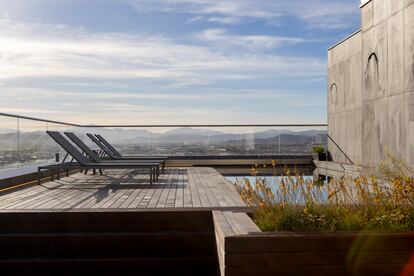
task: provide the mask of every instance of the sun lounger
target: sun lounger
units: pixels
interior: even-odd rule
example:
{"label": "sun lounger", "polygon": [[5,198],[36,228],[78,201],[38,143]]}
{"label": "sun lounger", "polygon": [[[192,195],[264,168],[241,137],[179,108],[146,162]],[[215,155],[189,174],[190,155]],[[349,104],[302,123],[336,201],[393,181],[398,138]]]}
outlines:
{"label": "sun lounger", "polygon": [[115,147],[114,147],[105,139],[100,135],[99,134],[95,134],[95,135],[101,142],[102,143],[110,150],[111,150],[116,157],[122,157],[122,154],[118,151],[117,151]]}
{"label": "sun lounger", "polygon": [[[92,169],[96,169],[100,170],[107,169],[144,169],[149,171],[150,179],[150,184],[153,184],[154,181],[158,179],[158,174],[159,162],[153,162],[149,161],[146,163],[124,162],[109,162],[101,163],[92,161],[86,157],[59,132],[51,131],[47,131],[47,134],[58,144],[65,150],[67,154],[60,164],[49,165],[45,166],[40,166],[38,169],[38,183],[40,183],[41,175],[42,170],[52,170],[52,179],[56,172],[58,177],[60,170],[66,171],[67,175],[69,170],[80,169],[86,169],[84,170]],[[65,162],[68,156],[71,156],[71,161]]]}
{"label": "sun lounger", "polygon": [[[120,158],[124,157],[120,152],[116,150],[116,148],[109,143],[103,136],[99,134],[95,134],[95,135],[106,147],[112,151],[115,155],[116,156]],[[167,159],[167,157],[155,156],[156,157],[152,156],[148,158],[162,158]]]}
{"label": "sun lounger", "polygon": [[[88,133],[87,136],[99,147],[106,156],[108,158],[111,160],[136,160],[134,159],[146,160],[150,161],[151,160],[163,160],[163,169],[164,169],[166,161],[169,158],[165,156],[122,156],[121,154],[121,157],[118,156],[105,145],[102,141],[98,139],[95,135]],[[113,149],[113,146],[111,145],[105,140],[108,145],[110,145]],[[101,138],[103,138],[102,135]]]}
{"label": "sun lounger", "polygon": [[[117,162],[126,163],[131,163],[129,162],[138,163],[148,163],[149,161],[149,160],[137,158],[132,159],[126,159],[122,160],[122,159],[111,160],[103,159],[95,152],[91,149],[77,136],[74,133],[70,132],[65,132],[65,135],[77,146],[93,161],[99,163],[119,163]],[[150,160],[153,163],[159,163],[162,167],[164,170],[164,166],[165,160],[152,159]]]}

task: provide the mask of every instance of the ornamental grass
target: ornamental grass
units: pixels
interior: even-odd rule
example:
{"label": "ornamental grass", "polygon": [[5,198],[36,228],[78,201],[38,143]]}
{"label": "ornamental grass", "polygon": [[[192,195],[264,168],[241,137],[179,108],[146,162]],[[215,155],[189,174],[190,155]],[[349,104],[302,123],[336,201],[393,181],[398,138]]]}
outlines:
{"label": "ornamental grass", "polygon": [[[282,176],[265,177],[260,174],[261,169],[267,167],[257,165],[251,169],[252,178],[237,179],[236,184],[237,189],[243,199],[248,205],[256,208],[253,219],[262,231],[409,231],[414,231],[414,176],[410,167],[403,161],[392,158],[389,163],[382,163],[375,169],[355,177],[345,177],[325,181],[301,175],[295,170],[291,171],[287,170]],[[276,169],[276,163],[272,161],[272,166]]]}

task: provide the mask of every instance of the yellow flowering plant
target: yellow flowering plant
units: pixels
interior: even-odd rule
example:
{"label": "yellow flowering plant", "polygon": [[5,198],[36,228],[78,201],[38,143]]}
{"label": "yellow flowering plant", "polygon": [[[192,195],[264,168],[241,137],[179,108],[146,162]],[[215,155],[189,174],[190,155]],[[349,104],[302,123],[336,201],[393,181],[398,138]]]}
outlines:
{"label": "yellow flowering plant", "polygon": [[[284,174],[279,176],[275,174],[271,177],[262,176],[260,170],[267,168],[259,165],[254,166],[251,172],[252,178],[238,179],[235,184],[243,200],[250,206],[257,208],[254,217],[255,222],[262,230],[269,231],[362,231],[366,230],[385,231],[414,231],[414,179],[412,170],[402,161],[393,158],[391,163],[381,163],[376,170],[366,173],[354,178],[350,177],[343,177],[339,179],[330,179],[321,185],[319,180],[301,175],[297,170],[286,170]],[[272,165],[274,169],[277,163],[273,161]]]}

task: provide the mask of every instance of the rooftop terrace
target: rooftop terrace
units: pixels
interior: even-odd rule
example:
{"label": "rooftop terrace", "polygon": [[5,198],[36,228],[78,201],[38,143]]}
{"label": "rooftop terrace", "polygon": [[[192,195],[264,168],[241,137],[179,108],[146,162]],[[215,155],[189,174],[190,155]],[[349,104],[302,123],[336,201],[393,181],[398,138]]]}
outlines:
{"label": "rooftop terrace", "polygon": [[[256,164],[271,164],[276,159],[278,172],[287,166],[301,168],[311,173],[314,168],[310,149],[317,144],[327,147],[326,124],[250,125],[126,125],[112,126],[81,125],[0,113],[0,220],[2,224],[0,231],[0,246],[11,249],[5,254],[0,253],[0,262],[3,272],[13,274],[71,274],[130,275],[139,271],[139,275],[252,275],[256,269],[241,274],[240,269],[244,262],[237,252],[227,253],[229,239],[257,235],[261,240],[261,232],[248,215],[253,211],[240,197],[234,185],[222,175],[248,175],[252,166]],[[158,156],[168,156],[165,169],[152,184],[148,172],[137,169],[105,170],[100,174],[80,172],[76,169],[60,175],[57,179],[50,176],[50,171],[43,171],[41,183],[37,183],[37,167],[61,162],[66,153],[45,133],[52,130],[62,133],[66,131],[74,132],[90,147],[98,152],[96,146],[87,138],[87,133],[101,134],[108,138],[123,155]],[[273,174],[273,168],[263,172]]]}
{"label": "rooftop terrace", "polygon": [[154,210],[168,208],[184,210],[189,210],[194,208],[198,210],[249,210],[239,196],[233,185],[214,169],[206,167],[190,167],[184,168],[175,167],[167,168],[154,185],[149,185],[149,174],[133,170],[111,171],[106,171],[104,175],[97,175],[78,173],[53,181],[46,182],[32,187],[4,195],[0,195],[0,210],[35,210],[40,209],[49,210],[53,209],[70,210],[93,209],[146,209]]}

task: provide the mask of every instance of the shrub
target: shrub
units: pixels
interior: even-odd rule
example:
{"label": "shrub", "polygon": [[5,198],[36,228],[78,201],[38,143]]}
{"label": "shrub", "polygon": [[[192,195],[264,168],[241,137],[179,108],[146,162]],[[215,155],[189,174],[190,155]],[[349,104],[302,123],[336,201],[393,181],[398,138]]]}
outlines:
{"label": "shrub", "polygon": [[315,146],[312,148],[312,152],[316,154],[323,154],[325,151],[323,147],[321,146]]}
{"label": "shrub", "polygon": [[256,182],[254,186],[247,177],[236,182],[236,186],[241,196],[248,205],[256,208],[254,219],[257,225],[264,231],[410,231],[414,230],[414,180],[413,173],[403,161],[393,160],[391,164],[381,164],[377,170],[356,178],[343,178],[335,180],[331,180],[323,186],[319,182],[294,172],[286,171],[282,177],[273,176],[270,180],[260,176],[260,167],[257,166],[251,170]]}

